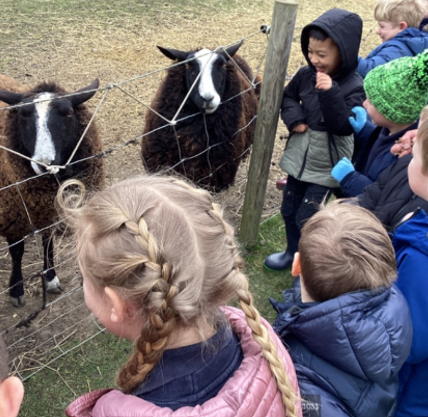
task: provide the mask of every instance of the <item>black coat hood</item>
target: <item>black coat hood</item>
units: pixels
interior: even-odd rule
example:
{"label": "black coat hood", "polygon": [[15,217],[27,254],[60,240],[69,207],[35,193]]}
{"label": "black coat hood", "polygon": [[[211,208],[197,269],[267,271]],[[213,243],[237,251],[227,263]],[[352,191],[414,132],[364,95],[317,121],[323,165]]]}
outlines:
{"label": "black coat hood", "polygon": [[361,40],[363,23],[361,18],[357,14],[341,9],[330,9],[310,24],[303,28],[301,36],[301,48],[304,55],[309,66],[315,71],[314,67],[309,60],[308,55],[309,31],[314,28],[320,28],[329,35],[332,39],[338,48],[342,59],[341,65],[336,73],[332,75],[332,79],[337,79],[347,75],[355,71],[358,65],[358,54]]}

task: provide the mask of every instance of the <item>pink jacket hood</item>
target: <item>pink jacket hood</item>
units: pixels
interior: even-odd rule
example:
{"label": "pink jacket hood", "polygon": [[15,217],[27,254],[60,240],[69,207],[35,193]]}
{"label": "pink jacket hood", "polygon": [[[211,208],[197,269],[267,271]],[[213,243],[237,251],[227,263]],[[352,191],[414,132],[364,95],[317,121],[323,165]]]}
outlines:
{"label": "pink jacket hood", "polygon": [[[224,307],[223,309],[234,331],[240,339],[244,357],[240,367],[221,389],[217,396],[196,407],[183,407],[175,411],[168,408],[159,407],[149,402],[132,395],[127,395],[118,390],[105,389],[91,392],[78,398],[69,405],[66,410],[66,416],[71,417],[185,417],[191,416],[208,417],[284,417],[285,414],[280,395],[268,364],[262,355],[260,346],[253,340],[250,329],[241,310],[230,307]],[[294,366],[288,353],[268,322],[262,319],[285,365],[296,394],[300,397]],[[301,405],[298,400],[298,416],[302,416]]]}

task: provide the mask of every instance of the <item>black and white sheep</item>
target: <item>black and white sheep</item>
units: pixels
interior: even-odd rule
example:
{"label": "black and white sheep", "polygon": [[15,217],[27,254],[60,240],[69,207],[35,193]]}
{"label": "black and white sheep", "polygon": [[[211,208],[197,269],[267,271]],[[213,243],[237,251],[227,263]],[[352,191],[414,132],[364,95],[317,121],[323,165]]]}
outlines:
{"label": "black and white sheep", "polygon": [[[220,191],[230,186],[233,182],[241,160],[248,155],[253,136],[258,105],[259,82],[256,91],[249,81],[253,79],[252,72],[245,60],[236,53],[242,44],[242,40],[239,44],[215,52],[205,49],[187,52],[158,47],[163,54],[178,63],[186,61],[184,64],[171,66],[168,70],[165,78],[159,87],[151,105],[155,112],[147,110],[142,143],[142,157],[146,170],[150,172],[166,171],[170,168],[192,180],[199,185],[215,191]],[[171,121],[184,101],[176,122],[173,127],[156,113]]]}
{"label": "black and white sheep", "polygon": [[[78,95],[63,97],[67,92],[55,83],[42,83],[30,90],[9,77],[0,75],[0,108],[8,105],[29,104],[0,111],[0,200],[0,234],[7,239],[12,260],[12,271],[10,279],[10,294],[13,305],[24,304],[23,276],[21,267],[24,250],[24,237],[32,232],[46,228],[42,233],[44,256],[44,274],[49,292],[60,293],[59,281],[53,268],[53,243],[49,227],[57,218],[54,201],[60,183],[71,177],[76,177],[83,181],[89,189],[100,188],[104,184],[105,172],[103,158],[87,158],[102,151],[101,141],[96,126],[92,122],[71,162],[83,160],[58,171],[52,168],[49,174],[45,173],[49,168],[65,165],[72,154],[91,118],[91,114],[83,103],[92,97],[100,84],[97,79],[90,85],[77,91]],[[32,159],[31,161],[11,152],[5,149],[11,150]]]}

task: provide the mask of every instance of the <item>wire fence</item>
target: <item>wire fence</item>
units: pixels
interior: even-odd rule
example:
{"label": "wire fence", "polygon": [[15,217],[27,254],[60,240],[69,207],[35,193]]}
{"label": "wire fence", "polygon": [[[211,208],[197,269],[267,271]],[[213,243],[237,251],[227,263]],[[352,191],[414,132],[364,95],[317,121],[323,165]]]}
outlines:
{"label": "wire fence", "polygon": [[[83,297],[80,274],[77,269],[72,246],[67,235],[62,234],[59,220],[53,215],[45,227],[36,228],[35,211],[42,213],[46,207],[35,207],[26,190],[36,187],[40,182],[49,181],[55,189],[47,198],[46,204],[53,205],[55,193],[61,182],[68,177],[67,171],[71,168],[77,173],[82,163],[90,163],[94,160],[102,160],[106,171],[106,185],[111,184],[130,175],[145,173],[145,153],[140,149],[145,139],[162,137],[178,158],[170,160],[162,166],[161,174],[166,174],[178,172],[204,187],[211,189],[209,179],[220,175],[225,166],[241,161],[251,150],[251,140],[232,155],[229,148],[237,148],[236,139],[243,135],[251,138],[256,119],[257,100],[252,114],[245,118],[238,117],[239,122],[229,130],[227,137],[217,135],[218,125],[210,122],[210,117],[190,103],[190,94],[197,85],[200,75],[194,81],[185,95],[176,99],[176,106],[165,111],[152,105],[152,99],[141,93],[147,80],[160,75],[166,79],[168,72],[177,70],[183,73],[192,58],[129,79],[109,84],[96,89],[99,95],[90,100],[93,108],[91,117],[76,144],[62,164],[54,165],[33,158],[19,146],[10,146],[6,132],[1,132],[0,151],[5,158],[20,158],[27,165],[34,162],[43,168],[43,172],[20,177],[20,172],[13,176],[19,180],[9,183],[0,183],[0,199],[3,209],[13,193],[25,209],[25,218],[21,217],[17,221],[26,223],[21,229],[30,231],[9,245],[5,238],[0,244],[0,268],[3,278],[0,290],[2,334],[8,346],[12,372],[25,380],[98,335],[104,331],[86,308]],[[99,126],[103,117],[103,108],[112,107],[125,98],[129,107],[138,106],[141,123],[141,133],[136,135],[131,132],[121,132],[120,139],[115,143],[105,145],[101,151],[81,159],[76,158],[77,151],[86,145],[85,138],[96,119]],[[253,75],[243,68],[239,58],[227,56],[229,62],[227,71],[240,79],[243,87],[231,94],[226,90],[218,110],[229,107],[238,108],[244,97],[251,95],[252,101],[256,100],[255,92],[259,83],[257,76],[263,63],[265,49],[259,51],[258,63]],[[8,296],[11,289],[7,285],[12,263],[10,251],[22,244],[26,246],[22,264],[25,293],[25,305],[18,308],[13,308]],[[43,237],[47,234],[52,235],[55,242],[54,267],[63,291],[60,295],[48,294],[46,290],[46,278],[53,267],[44,269],[46,252],[43,246]],[[198,135],[203,132],[197,147],[186,148],[181,139],[182,125],[187,129],[196,123]],[[244,40],[249,43],[254,36],[266,36],[259,30],[231,44],[222,46],[204,54],[227,54],[228,48]],[[33,101],[27,104],[25,100],[16,105],[1,107],[0,112],[18,112],[27,107],[35,106]],[[154,114],[160,123],[152,130],[142,129],[148,112]],[[37,103],[51,103],[89,92],[62,94],[59,98],[37,98]],[[8,236],[8,226],[0,220],[0,235]],[[211,60],[205,59],[206,66]],[[173,110],[173,117],[168,117]],[[161,150],[160,157],[165,155]]]}
{"label": "wire fence", "polygon": [[[235,178],[235,172],[229,184],[218,186],[211,179],[224,177],[224,169],[231,164],[237,167],[251,151],[251,141],[243,141],[242,136],[252,137],[257,115],[256,111],[235,127],[228,137],[216,137],[219,120],[213,125],[209,122],[210,116],[190,105],[190,92],[185,93],[177,107],[170,109],[168,114],[161,111],[152,103],[153,95],[147,96],[145,84],[149,79],[157,78],[160,84],[174,68],[184,72],[190,60],[183,61],[98,88],[98,103],[94,106],[95,98],[91,99],[92,115],[83,133],[63,165],[53,165],[34,160],[21,151],[7,146],[5,133],[1,131],[0,150],[20,157],[29,163],[35,162],[44,168],[45,172],[24,177],[0,188],[0,201],[5,201],[11,192],[18,193],[28,216],[20,221],[28,222],[30,232],[16,240],[12,245],[26,244],[22,267],[23,271],[26,305],[16,309],[12,307],[8,296],[10,289],[7,285],[11,271],[10,245],[4,239],[0,244],[0,270],[2,277],[0,291],[1,332],[8,346],[12,372],[26,380],[103,332],[102,328],[85,307],[80,274],[76,266],[75,257],[69,236],[57,232],[60,224],[54,215],[46,227],[36,228],[29,213],[35,211],[32,201],[27,201],[25,195],[20,192],[24,185],[30,187],[33,182],[55,177],[56,187],[63,181],[68,168],[73,167],[78,171],[80,164],[102,159],[106,173],[106,186],[128,176],[145,173],[148,165],[146,150],[157,137],[169,138],[169,150],[174,157],[165,158],[165,146],[160,152],[160,160],[168,162],[161,166],[161,174],[177,172],[188,177],[200,186],[217,192],[235,182],[241,182],[241,189],[245,188],[247,166],[241,167],[242,176]],[[84,138],[89,128],[96,120],[99,127],[106,129],[113,126],[102,126],[119,103],[128,107],[130,116],[138,115],[140,122],[140,132],[136,133],[134,129],[118,132],[116,141],[103,144],[101,151],[81,159],[74,158],[77,151],[84,143]],[[218,47],[212,53],[225,52],[230,47],[242,41],[250,42],[256,37],[266,37],[264,47],[254,52],[258,57],[251,76],[234,56],[228,58],[231,63],[229,71],[235,70],[246,86],[237,93],[225,95],[218,109],[237,106],[247,96],[254,98],[260,82],[258,77],[265,59],[267,43],[266,26],[230,44]],[[45,259],[42,235],[52,235],[55,242],[55,271],[61,282],[62,291],[60,295],[46,294],[46,278],[52,268],[44,269]],[[198,124],[200,139],[196,146],[189,147],[182,138],[181,127]],[[148,131],[143,128],[144,118],[148,119],[148,112],[159,120],[156,127]],[[21,104],[0,108],[0,112],[9,112],[32,104]],[[236,153],[237,142],[240,138],[244,144]],[[60,97],[72,97],[81,93],[71,93]],[[296,41],[302,28],[296,27]],[[199,76],[189,90],[196,87]],[[39,207],[35,210],[45,211],[45,207]],[[240,206],[234,209],[239,216]],[[288,74],[286,79],[291,79],[292,74]],[[148,137],[147,146],[143,146]]]}

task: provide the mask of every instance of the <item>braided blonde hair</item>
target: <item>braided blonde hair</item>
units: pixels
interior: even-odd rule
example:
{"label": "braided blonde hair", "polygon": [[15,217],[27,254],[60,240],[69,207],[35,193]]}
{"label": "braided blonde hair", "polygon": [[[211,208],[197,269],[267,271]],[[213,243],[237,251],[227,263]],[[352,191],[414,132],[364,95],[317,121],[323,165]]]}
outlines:
{"label": "braided blonde hair", "polygon": [[[57,202],[65,218],[73,229],[77,242],[77,259],[86,276],[99,288],[110,287],[133,305],[145,319],[141,334],[135,342],[134,352],[118,374],[117,383],[125,393],[130,393],[143,381],[162,356],[173,330],[180,328],[195,328],[204,336],[203,329],[216,327],[222,319],[222,314],[218,307],[238,298],[254,338],[260,346],[275,378],[288,416],[293,417],[297,415],[296,406],[297,397],[284,366],[252,300],[246,276],[240,271],[244,264],[236,246],[232,227],[224,221],[221,209],[213,203],[210,194],[183,181],[170,177],[153,176],[129,179],[116,184],[105,190],[97,193],[83,205],[85,198],[83,186],[74,180],[64,183],[59,192]],[[78,184],[80,192],[66,192]]]}

